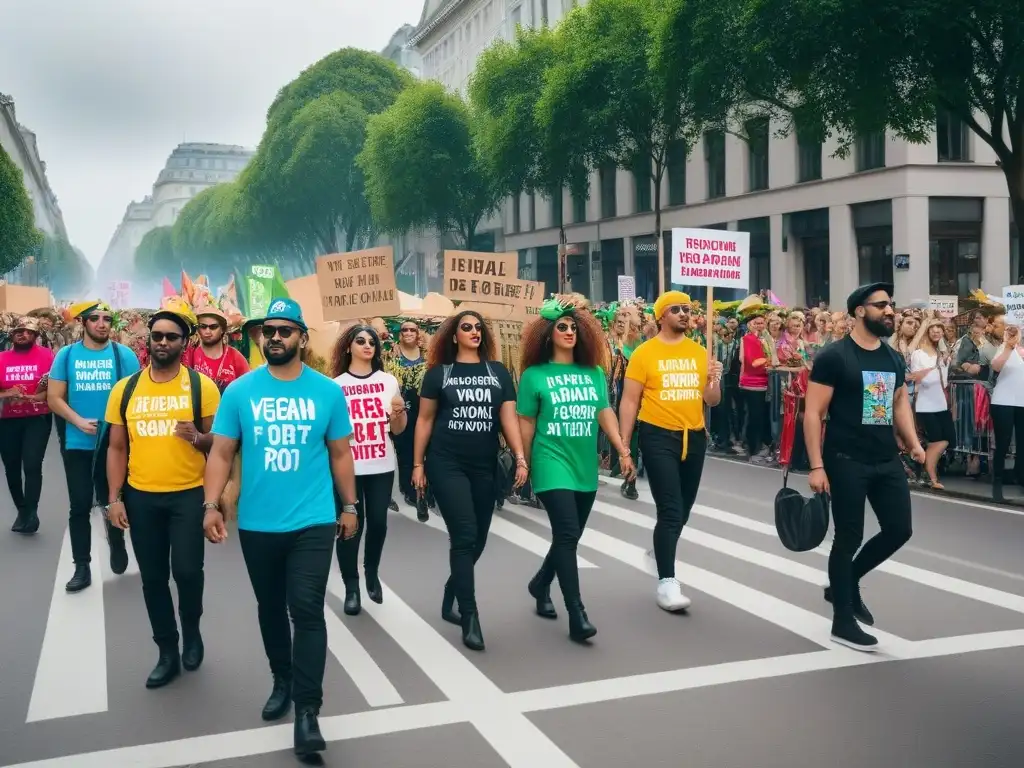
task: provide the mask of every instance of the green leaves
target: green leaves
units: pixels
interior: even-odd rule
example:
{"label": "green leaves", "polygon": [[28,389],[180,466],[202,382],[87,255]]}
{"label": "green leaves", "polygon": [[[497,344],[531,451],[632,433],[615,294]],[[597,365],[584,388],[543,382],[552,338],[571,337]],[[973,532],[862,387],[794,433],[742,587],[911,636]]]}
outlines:
{"label": "green leaves", "polygon": [[70,299],[80,297],[82,293],[89,288],[93,280],[94,271],[82,253],[75,249],[65,237],[44,235],[42,246],[38,260],[40,274],[45,274],[48,287],[57,298]]}
{"label": "green leaves", "polygon": [[134,259],[134,265],[137,275],[147,281],[158,281],[164,277],[169,277],[177,272],[179,265],[176,261],[173,240],[173,226],[164,226],[155,228],[144,235],[135,252]]}
{"label": "green leaves", "polygon": [[33,255],[42,243],[42,234],[35,227],[33,206],[25,187],[22,172],[4,150],[0,146],[0,276],[18,267],[28,256]]}

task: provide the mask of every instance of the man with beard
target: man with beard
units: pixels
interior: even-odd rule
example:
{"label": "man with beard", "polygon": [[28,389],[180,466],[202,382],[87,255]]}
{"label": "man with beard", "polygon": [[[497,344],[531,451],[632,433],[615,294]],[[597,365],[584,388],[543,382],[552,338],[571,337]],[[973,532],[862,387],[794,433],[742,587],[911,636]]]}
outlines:
{"label": "man with beard", "polygon": [[[83,302],[71,308],[70,313],[83,327],[82,341],[59,349],[50,373],[47,397],[50,411],[66,423],[63,457],[70,507],[68,528],[75,571],[65,590],[73,594],[91,586],[91,530],[89,517],[94,502],[105,503],[109,495],[104,483],[106,472],[94,472],[94,452],[97,446],[98,423],[103,419],[111,389],[121,378],[132,375],[140,369],[138,358],[130,349],[110,340],[113,318],[112,308],[100,300]],[[106,523],[110,568],[114,574],[123,574],[127,568],[128,559],[123,532]]]}
{"label": "man with beard", "polygon": [[[228,386],[213,427],[214,441],[205,475],[205,534],[212,543],[224,542],[228,535],[219,503],[236,453],[241,449],[242,467],[238,519],[240,545],[257,602],[260,631],[273,678],[273,689],[261,713],[266,721],[282,718],[294,702],[294,750],[302,758],[327,749],[317,721],[322,702],[327,646],[324,599],[337,536],[354,537],[358,524],[355,503],[355,471],[349,441],[352,431],[344,392],[335,382],[301,363],[301,351],[308,343],[308,331],[298,304],[290,299],[274,299],[262,323],[263,353],[267,363]],[[332,487],[336,487],[343,504],[339,523]]]}
{"label": "man with beard", "polygon": [[[159,658],[146,683],[147,688],[160,688],[179,676],[182,665],[188,672],[199,668],[205,652],[198,625],[203,611],[204,559],[202,487],[206,453],[213,439],[208,433],[221,396],[213,380],[181,365],[183,346],[194,331],[196,318],[183,302],[156,312],[149,321],[149,365],[143,370],[117,383],[111,392],[105,416],[110,432],[106,463],[109,492],[108,519],[118,530],[129,530],[142,581],[143,594]],[[169,584],[171,573],[177,586],[182,645],[179,655],[179,635]]]}
{"label": "man with beard", "polygon": [[[908,481],[899,457],[901,440],[915,460],[923,463],[926,455],[919,441],[905,381],[906,367],[900,356],[884,340],[893,334],[895,321],[892,283],[879,282],[862,286],[849,295],[847,309],[855,324],[849,336],[826,347],[816,356],[806,397],[804,433],[811,470],[808,483],[815,493],[830,493],[835,534],[828,565],[830,586],[825,588],[825,599],[833,604],[832,641],[868,653],[877,649],[878,639],[864,631],[858,622],[872,626],[875,620],[861,598],[860,583],[863,577],[894,554],[911,536],[911,505]],[[862,546],[866,500],[870,502],[879,523],[880,532]],[[822,427],[827,414],[828,423],[823,446]]]}
{"label": "man with beard", "polygon": [[203,307],[196,310],[200,345],[194,348],[189,347],[183,356],[183,364],[211,378],[222,393],[229,384],[249,371],[249,366],[242,354],[227,343],[225,338],[228,325],[226,316],[217,307]]}

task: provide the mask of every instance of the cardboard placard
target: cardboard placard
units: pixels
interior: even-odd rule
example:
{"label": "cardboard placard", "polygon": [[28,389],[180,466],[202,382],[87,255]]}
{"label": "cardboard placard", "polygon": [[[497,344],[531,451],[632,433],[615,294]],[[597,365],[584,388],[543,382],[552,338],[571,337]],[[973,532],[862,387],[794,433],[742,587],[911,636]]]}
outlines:
{"label": "cardboard placard", "polygon": [[617,276],[617,298],[620,302],[628,300],[632,300],[636,298],[635,280],[634,276],[622,275]]}
{"label": "cardboard placard", "polygon": [[481,315],[485,320],[511,320],[515,309],[512,305],[498,304],[491,304],[480,302],[462,302],[456,309],[455,314],[466,311],[474,311]]}
{"label": "cardboard placard", "polygon": [[935,311],[940,317],[949,319],[956,317],[959,313],[958,300],[958,296],[954,295],[930,295],[928,305],[929,309]]}
{"label": "cardboard placard", "polygon": [[384,246],[355,252],[325,255],[315,260],[324,321],[339,321],[370,317],[386,317],[398,315],[401,311],[395,276],[393,247]]}
{"label": "cardboard placard", "polygon": [[496,253],[457,251],[444,251],[444,295],[453,300],[505,304],[515,304],[522,289],[518,275],[518,253]]}
{"label": "cardboard placard", "polygon": [[1002,299],[1006,309],[1006,320],[1007,324],[1024,327],[1024,285],[1012,285],[1003,287]]}

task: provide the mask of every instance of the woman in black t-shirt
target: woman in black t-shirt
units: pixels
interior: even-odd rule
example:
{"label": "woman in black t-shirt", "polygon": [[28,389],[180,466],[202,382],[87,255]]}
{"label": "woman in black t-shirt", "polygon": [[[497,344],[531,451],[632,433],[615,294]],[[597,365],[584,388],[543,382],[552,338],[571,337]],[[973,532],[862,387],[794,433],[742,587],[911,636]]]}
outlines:
{"label": "woman in black t-shirt", "polygon": [[[494,510],[496,465],[499,448],[499,429],[517,459],[515,487],[522,487],[528,474],[516,412],[516,393],[510,373],[496,358],[496,343],[490,330],[480,315],[470,310],[446,319],[433,338],[428,353],[427,366],[420,392],[420,407],[415,430],[412,483],[422,494],[428,479],[450,537],[450,577],[444,588],[441,617],[462,627],[463,643],[472,650],[485,649],[475,600],[474,565],[482,554]],[[454,598],[458,598],[459,614],[454,611]]]}

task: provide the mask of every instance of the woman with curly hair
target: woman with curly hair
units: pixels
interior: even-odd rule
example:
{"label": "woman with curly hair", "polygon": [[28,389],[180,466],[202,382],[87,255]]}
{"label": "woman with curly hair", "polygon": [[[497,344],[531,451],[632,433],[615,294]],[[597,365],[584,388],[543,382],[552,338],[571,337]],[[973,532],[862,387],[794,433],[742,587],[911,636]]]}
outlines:
{"label": "woman with curly hair", "polygon": [[[442,619],[461,625],[463,644],[474,651],[485,649],[475,597],[474,567],[484,549],[495,505],[495,482],[500,430],[514,454],[517,465],[515,487],[524,485],[528,473],[515,407],[515,387],[509,371],[496,358],[496,342],[490,329],[479,313],[464,310],[445,320],[432,339],[420,395],[420,408],[414,436],[413,484],[422,494],[428,479],[450,538],[450,577],[444,588]],[[459,614],[454,611],[454,598],[458,598]]]}
{"label": "woman with curly hair", "polygon": [[533,466],[532,485],[549,518],[553,540],[539,572],[530,581],[527,589],[536,602],[536,614],[551,619],[558,618],[550,596],[550,585],[557,574],[568,616],[570,639],[582,643],[597,634],[581,602],[576,550],[595,500],[598,487],[598,427],[604,432],[619,458],[619,465],[628,482],[635,474],[631,456],[621,439],[614,410],[609,406],[606,383],[606,353],[600,325],[590,313],[578,310],[574,304],[551,299],[541,309],[540,318],[526,329],[521,344],[521,377],[517,409],[527,460]]}
{"label": "woman with curly hair", "polygon": [[[368,596],[376,603],[382,603],[383,597],[378,571],[387,532],[387,517],[397,465],[394,446],[389,435],[403,433],[407,423],[405,404],[396,378],[383,370],[381,340],[371,326],[358,324],[346,330],[334,347],[331,373],[344,392],[353,431],[351,445],[356,477],[356,503],[359,522],[355,536],[337,539],[336,552],[345,587],[344,612],[352,617],[362,611],[358,566],[359,541],[366,526],[364,566]],[[340,510],[340,499],[335,498]]]}

